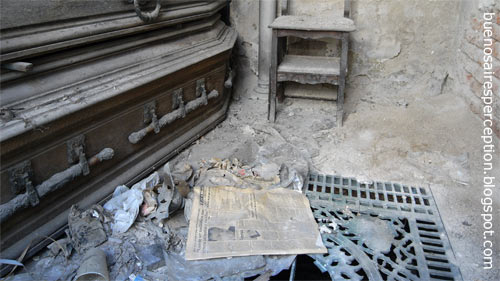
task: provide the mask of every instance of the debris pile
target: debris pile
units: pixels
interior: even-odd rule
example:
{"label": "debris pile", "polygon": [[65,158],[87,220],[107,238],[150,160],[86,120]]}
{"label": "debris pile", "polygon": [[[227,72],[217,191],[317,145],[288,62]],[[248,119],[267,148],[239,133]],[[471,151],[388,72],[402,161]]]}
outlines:
{"label": "debris pile", "polygon": [[199,201],[195,200],[195,187],[212,188],[224,186],[238,189],[267,190],[286,188],[301,192],[305,176],[292,167],[285,164],[277,164],[266,160],[248,165],[236,159],[214,159],[200,161],[196,167],[182,162],[171,168],[169,163],[131,187],[123,185],[116,187],[110,199],[102,206],[96,204],[84,210],[72,205],[68,218],[68,229],[65,237],[48,246],[48,250],[35,257],[16,275],[9,276],[7,280],[112,280],[241,280],[247,277],[262,275],[267,276],[274,275],[285,269],[289,268],[296,255],[266,255],[230,256],[218,258],[197,260],[186,260],[185,256],[191,213],[194,204]]}

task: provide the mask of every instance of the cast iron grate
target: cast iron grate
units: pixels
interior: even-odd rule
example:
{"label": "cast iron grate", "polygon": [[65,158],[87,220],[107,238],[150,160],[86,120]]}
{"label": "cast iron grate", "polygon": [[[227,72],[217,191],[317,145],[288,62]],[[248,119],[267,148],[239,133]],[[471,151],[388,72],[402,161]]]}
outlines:
{"label": "cast iron grate", "polygon": [[322,230],[322,239],[329,252],[323,255],[311,255],[320,270],[328,273],[333,280],[462,280],[459,269],[456,265],[453,253],[431,192],[428,188],[410,186],[387,182],[359,183],[356,179],[337,176],[310,174],[306,183],[305,193],[310,200],[314,215]]}

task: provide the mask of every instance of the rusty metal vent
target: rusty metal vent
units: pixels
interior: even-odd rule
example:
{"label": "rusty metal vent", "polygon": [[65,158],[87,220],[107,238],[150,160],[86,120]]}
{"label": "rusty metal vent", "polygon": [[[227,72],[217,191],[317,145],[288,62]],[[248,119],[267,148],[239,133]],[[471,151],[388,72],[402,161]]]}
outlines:
{"label": "rusty metal vent", "polygon": [[305,193],[310,200],[314,215],[321,229],[323,242],[328,249],[328,254],[310,255],[320,270],[329,273],[332,280],[462,280],[459,269],[455,264],[454,256],[430,189],[421,187],[415,187],[392,183],[375,182],[371,184],[359,183],[356,179],[337,176],[311,174],[307,180]]}

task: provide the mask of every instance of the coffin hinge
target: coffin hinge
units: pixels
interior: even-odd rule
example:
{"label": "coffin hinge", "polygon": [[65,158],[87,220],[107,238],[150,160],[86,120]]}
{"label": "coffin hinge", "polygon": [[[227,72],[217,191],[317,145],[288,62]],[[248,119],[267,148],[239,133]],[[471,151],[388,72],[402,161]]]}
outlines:
{"label": "coffin hinge", "polygon": [[31,206],[36,206],[39,202],[39,198],[35,188],[33,184],[32,179],[34,176],[33,170],[31,166],[31,161],[27,160],[20,163],[8,170],[9,177],[10,187],[13,194],[19,194],[26,190],[26,194],[28,195],[28,199]]}

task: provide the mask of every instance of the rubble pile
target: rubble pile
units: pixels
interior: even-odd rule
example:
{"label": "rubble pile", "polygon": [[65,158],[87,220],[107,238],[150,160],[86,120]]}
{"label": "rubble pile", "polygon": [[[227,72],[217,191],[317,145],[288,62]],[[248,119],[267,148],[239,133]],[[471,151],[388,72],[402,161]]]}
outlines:
{"label": "rubble pile", "polygon": [[130,187],[123,185],[117,186],[110,199],[103,206],[95,205],[83,210],[73,205],[68,216],[68,226],[66,236],[49,245],[47,250],[37,256],[15,275],[8,276],[6,280],[181,280],[242,280],[247,277],[260,275],[267,276],[274,275],[290,267],[296,255],[256,255],[218,258],[203,260],[186,260],[184,256],[189,228],[190,215],[193,204],[193,190],[194,186],[205,187],[230,186],[245,189],[262,190],[280,188],[287,188],[301,192],[305,176],[292,167],[267,161],[262,161],[248,165],[236,159],[213,159],[200,161],[197,167],[181,162],[171,169],[169,162],[157,171]]}

